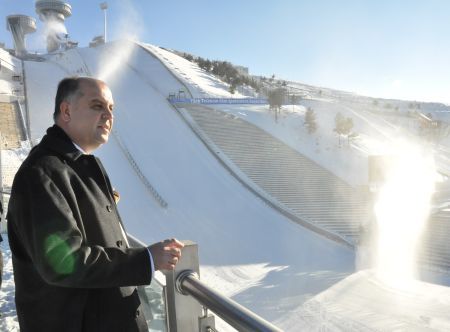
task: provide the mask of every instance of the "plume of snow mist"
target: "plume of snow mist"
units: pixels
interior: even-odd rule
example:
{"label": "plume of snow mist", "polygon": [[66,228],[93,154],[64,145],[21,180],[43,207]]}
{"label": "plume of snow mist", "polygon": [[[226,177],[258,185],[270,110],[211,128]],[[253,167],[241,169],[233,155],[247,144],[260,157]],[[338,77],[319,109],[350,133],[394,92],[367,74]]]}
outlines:
{"label": "plume of snow mist", "polygon": [[117,79],[120,75],[120,69],[126,65],[127,61],[132,55],[135,45],[134,41],[139,40],[139,36],[141,35],[143,24],[141,16],[133,6],[130,0],[122,1],[116,3],[119,8],[116,9],[120,14],[119,20],[109,25],[112,29],[108,34],[115,39],[119,39],[120,41],[108,46],[107,51],[103,52],[100,63],[98,78],[106,82],[111,82],[112,79]]}
{"label": "plume of snow mist", "polygon": [[67,30],[63,22],[56,19],[49,19],[45,21],[44,30],[44,34],[47,40],[47,46],[49,50],[53,49],[55,50],[59,48],[59,45],[65,43],[66,38],[67,34]]}
{"label": "plume of snow mist", "polygon": [[100,58],[99,72],[97,76],[101,80],[110,83],[114,80],[116,80],[120,77],[121,71],[124,67],[131,56],[133,52],[135,45],[134,43],[126,39],[111,43],[108,47],[102,54]]}
{"label": "plume of snow mist", "polygon": [[59,49],[59,45],[66,43],[67,30],[63,22],[55,18],[48,17],[43,23],[42,29],[38,29],[36,33],[32,34],[28,40],[28,48],[44,52],[45,52],[45,49],[52,51]]}
{"label": "plume of snow mist", "polygon": [[393,159],[386,173],[386,181],[379,191],[375,209],[375,213],[377,220],[377,240],[376,271],[379,278],[396,287],[404,287],[411,280],[416,279],[416,252],[425,224],[430,212],[431,197],[434,191],[434,187],[436,171],[433,157],[430,153],[410,144],[403,142],[396,145]]}
{"label": "plume of snow mist", "polygon": [[63,22],[60,21],[56,19],[49,19],[45,21],[44,32],[46,36],[53,35],[64,36],[67,34],[67,30]]}

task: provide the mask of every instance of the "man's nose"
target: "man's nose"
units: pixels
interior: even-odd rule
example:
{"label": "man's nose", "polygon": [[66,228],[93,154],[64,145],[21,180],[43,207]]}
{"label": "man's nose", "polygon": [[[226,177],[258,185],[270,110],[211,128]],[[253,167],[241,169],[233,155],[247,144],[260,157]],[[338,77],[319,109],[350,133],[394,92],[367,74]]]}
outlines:
{"label": "man's nose", "polygon": [[102,118],[104,119],[113,120],[114,118],[114,114],[112,112],[108,111],[104,111],[102,114]]}

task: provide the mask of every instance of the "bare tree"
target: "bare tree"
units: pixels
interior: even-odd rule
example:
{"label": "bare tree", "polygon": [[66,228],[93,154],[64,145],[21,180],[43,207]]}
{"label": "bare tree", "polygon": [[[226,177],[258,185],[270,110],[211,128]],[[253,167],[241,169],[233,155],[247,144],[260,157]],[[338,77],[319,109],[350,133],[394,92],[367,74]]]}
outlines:
{"label": "bare tree", "polygon": [[335,121],[335,126],[334,131],[338,134],[339,142],[339,146],[341,146],[341,136],[347,136],[348,142],[349,145],[350,138],[355,136],[356,135],[351,135],[354,124],[353,126],[353,120],[350,118],[345,118],[340,112],[336,114]]}
{"label": "bare tree", "polygon": [[278,116],[281,111],[281,109],[286,91],[282,88],[277,88],[269,91],[268,92],[269,109],[274,111],[275,115],[275,120],[277,123],[278,119]]}
{"label": "bare tree", "polygon": [[308,129],[308,133],[310,134],[314,133],[317,129],[316,115],[314,111],[311,107],[308,107],[308,108],[305,114],[304,124],[307,128]]}

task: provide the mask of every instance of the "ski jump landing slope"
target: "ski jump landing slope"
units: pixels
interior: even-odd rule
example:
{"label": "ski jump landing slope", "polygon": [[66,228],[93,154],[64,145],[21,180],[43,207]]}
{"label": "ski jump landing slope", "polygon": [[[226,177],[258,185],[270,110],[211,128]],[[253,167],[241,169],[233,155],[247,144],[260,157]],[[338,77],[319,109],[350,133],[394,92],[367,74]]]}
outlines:
{"label": "ski jump landing slope", "polygon": [[[184,87],[158,59],[138,45],[130,42],[122,42],[95,48],[74,49],[58,54],[49,56],[45,62],[25,62],[26,84],[32,139],[38,140],[52,123],[53,101],[58,80],[70,75],[90,75],[103,78],[111,88],[115,102],[114,134],[108,143],[96,152],[109,172],[113,185],[121,194],[119,209],[128,232],[148,243],[171,237],[198,242],[201,266],[201,277],[212,286],[230,296],[257,313],[283,327],[283,320],[288,319],[308,299],[331,286],[354,271],[354,252],[296,225],[265,204],[240,184],[208,151],[167,101],[168,95]],[[164,206],[155,198],[154,191],[168,205]]]}

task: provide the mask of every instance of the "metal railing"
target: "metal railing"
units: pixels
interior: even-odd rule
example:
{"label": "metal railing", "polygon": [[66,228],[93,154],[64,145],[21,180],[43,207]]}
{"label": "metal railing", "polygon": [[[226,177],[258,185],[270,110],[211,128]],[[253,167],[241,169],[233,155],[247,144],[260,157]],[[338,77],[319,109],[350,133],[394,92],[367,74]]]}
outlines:
{"label": "metal railing", "polygon": [[215,313],[233,327],[239,331],[281,332],[281,330],[270,323],[236,302],[228,298],[211,288],[201,281],[196,273],[190,269],[180,272],[177,278],[177,290],[184,295],[189,295],[193,297],[203,305]]}
{"label": "metal railing", "polygon": [[[199,277],[198,246],[191,241],[183,241],[184,245],[181,258],[174,271],[166,271],[164,275],[156,273],[152,283],[156,283],[161,289],[161,300],[157,301],[161,307],[162,300],[165,307],[165,322],[162,331],[203,332],[216,331],[214,316],[207,313],[209,309],[238,331],[267,332],[278,332],[283,331],[241,305],[216,291],[201,281]],[[128,239],[132,247],[145,247],[146,245],[133,236],[128,235]],[[141,294],[141,300],[144,306],[149,304],[145,294]],[[149,308],[145,314],[154,312],[155,308]],[[161,281],[161,276],[165,279]]]}

